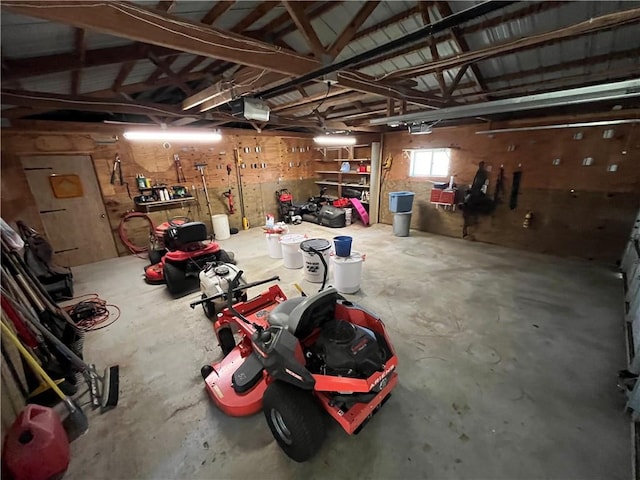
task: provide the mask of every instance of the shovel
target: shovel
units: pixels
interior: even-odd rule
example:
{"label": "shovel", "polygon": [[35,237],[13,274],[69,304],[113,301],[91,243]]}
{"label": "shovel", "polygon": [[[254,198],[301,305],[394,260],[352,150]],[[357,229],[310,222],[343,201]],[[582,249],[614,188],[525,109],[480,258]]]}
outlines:
{"label": "shovel", "polygon": [[7,336],[20,352],[31,367],[41,378],[61,399],[68,411],[68,415],[63,422],[63,425],[67,434],[69,441],[73,441],[88,430],[88,420],[85,414],[79,405],[73,400],[62,392],[58,386],[47,374],[23,345],[3,320],[1,323],[2,334]]}

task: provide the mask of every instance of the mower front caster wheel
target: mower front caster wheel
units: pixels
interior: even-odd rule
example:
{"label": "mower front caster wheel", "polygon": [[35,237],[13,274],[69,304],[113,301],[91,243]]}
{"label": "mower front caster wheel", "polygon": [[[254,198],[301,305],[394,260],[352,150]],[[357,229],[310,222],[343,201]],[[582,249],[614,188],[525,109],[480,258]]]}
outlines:
{"label": "mower front caster wheel", "polygon": [[267,423],[274,437],[281,448],[289,457],[298,462],[304,462],[314,456],[320,449],[325,437],[325,427],[321,412],[311,393],[277,380],[268,386],[263,397],[263,409]]}

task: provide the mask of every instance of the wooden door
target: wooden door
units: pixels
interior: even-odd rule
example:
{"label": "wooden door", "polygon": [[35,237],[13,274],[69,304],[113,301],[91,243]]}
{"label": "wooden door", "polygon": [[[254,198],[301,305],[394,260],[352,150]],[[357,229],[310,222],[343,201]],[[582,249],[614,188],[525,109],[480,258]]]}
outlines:
{"label": "wooden door", "polygon": [[41,217],[46,236],[53,248],[55,262],[61,265],[72,266],[90,263],[118,256],[91,157],[84,155],[52,155],[50,156],[30,156],[22,157],[22,165]]}

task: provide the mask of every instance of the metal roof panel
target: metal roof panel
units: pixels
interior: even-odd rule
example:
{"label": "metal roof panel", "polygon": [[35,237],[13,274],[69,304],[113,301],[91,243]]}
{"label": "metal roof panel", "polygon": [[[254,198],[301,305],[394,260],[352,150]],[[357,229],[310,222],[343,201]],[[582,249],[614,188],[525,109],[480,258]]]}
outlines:
{"label": "metal roof panel", "polygon": [[9,59],[14,58],[25,58],[64,53],[74,49],[74,29],[70,26],[52,23],[30,17],[2,11],[1,20],[1,39],[3,56]]}

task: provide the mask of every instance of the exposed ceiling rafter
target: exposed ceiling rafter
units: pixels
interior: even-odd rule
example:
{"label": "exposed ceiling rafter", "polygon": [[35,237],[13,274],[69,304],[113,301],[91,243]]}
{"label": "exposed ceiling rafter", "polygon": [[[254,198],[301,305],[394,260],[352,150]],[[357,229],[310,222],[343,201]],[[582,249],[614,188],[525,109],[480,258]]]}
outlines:
{"label": "exposed ceiling rafter", "polygon": [[387,76],[387,78],[394,78],[406,76],[411,77],[431,73],[440,69],[448,69],[458,67],[465,64],[540,46],[551,42],[555,42],[608,29],[619,26],[640,21],[640,7],[620,12],[616,12],[593,18],[583,22],[540,34],[532,35],[486,48],[468,52],[438,61],[426,65],[402,69]]}
{"label": "exposed ceiling rafter", "polygon": [[295,0],[284,0],[284,4],[299,32],[303,37],[310,48],[313,54],[317,59],[321,59],[327,55],[325,48],[320,41],[310,21],[305,12],[303,3]]}
{"label": "exposed ceiling rafter", "polygon": [[17,13],[88,29],[137,41],[165,47],[170,47],[176,50],[215,58],[274,71],[289,75],[298,75],[315,67],[316,62],[311,59],[244,37],[210,27],[204,28],[201,24],[189,21],[170,14],[160,14],[156,11],[141,7],[135,4],[116,2],[97,3],[84,1],[72,4],[56,2],[42,2],[20,3],[8,1],[3,6]]}
{"label": "exposed ceiling rafter", "polygon": [[353,39],[357,32],[364,23],[378,6],[380,2],[378,1],[366,1],[359,10],[327,50],[328,55],[332,60],[339,55],[342,51]]}

